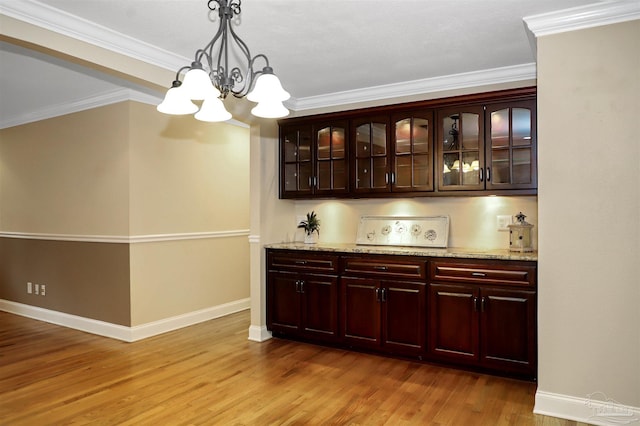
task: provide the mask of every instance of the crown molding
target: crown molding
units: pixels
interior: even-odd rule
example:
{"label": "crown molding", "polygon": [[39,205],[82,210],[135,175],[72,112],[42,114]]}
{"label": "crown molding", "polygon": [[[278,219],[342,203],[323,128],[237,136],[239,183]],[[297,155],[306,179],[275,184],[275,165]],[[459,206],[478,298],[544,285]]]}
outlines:
{"label": "crown molding", "polygon": [[147,104],[156,105],[163,100],[159,97],[129,89],[121,88],[101,93],[85,98],[63,103],[52,105],[23,114],[11,117],[4,117],[0,121],[0,129],[11,127],[65,115],[112,104],[120,102],[132,100]]}
{"label": "crown molding", "polygon": [[34,0],[22,0],[18,1],[6,0],[0,0],[0,13],[10,17],[36,26],[60,34],[118,53],[173,71],[191,62],[188,58],[170,52],[108,28]]}
{"label": "crown molding", "polygon": [[536,37],[589,28],[640,19],[640,3],[636,0],[612,0],[553,12],[529,16],[523,19],[528,30]]}
{"label": "crown molding", "polygon": [[518,65],[484,70],[410,81],[370,87],[297,99],[284,104],[297,111],[319,108],[331,107],[354,103],[372,101],[438,92],[449,90],[536,79],[536,63]]}

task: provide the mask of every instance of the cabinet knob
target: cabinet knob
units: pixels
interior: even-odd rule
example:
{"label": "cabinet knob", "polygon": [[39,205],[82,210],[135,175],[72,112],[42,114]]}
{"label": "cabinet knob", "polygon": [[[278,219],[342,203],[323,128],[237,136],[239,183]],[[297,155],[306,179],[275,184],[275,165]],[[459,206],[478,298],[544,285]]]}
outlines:
{"label": "cabinet knob", "polygon": [[383,271],[387,271],[387,266],[374,266],[375,271],[376,270]]}

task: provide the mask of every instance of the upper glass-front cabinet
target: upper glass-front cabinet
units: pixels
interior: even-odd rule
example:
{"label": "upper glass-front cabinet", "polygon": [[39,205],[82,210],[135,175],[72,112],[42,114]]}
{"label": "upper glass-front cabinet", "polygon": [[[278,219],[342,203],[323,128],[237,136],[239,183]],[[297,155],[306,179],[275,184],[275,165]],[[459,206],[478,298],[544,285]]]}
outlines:
{"label": "upper glass-front cabinet", "polygon": [[488,105],[486,111],[487,133],[487,189],[500,189],[505,188],[516,189],[535,188],[537,184],[536,168],[536,105],[534,101],[514,102]]}
{"label": "upper glass-front cabinet", "polygon": [[312,192],[312,133],[311,126],[282,126],[281,131],[281,196],[294,195],[310,195]]}
{"label": "upper glass-front cabinet", "polygon": [[392,191],[397,192],[426,191],[432,191],[434,187],[433,182],[432,152],[433,146],[432,140],[433,130],[433,114],[431,110],[394,115],[392,119],[393,125],[392,140],[393,154],[393,170],[391,177]]}
{"label": "upper glass-front cabinet", "polygon": [[391,177],[389,170],[389,132],[388,117],[381,117],[372,117],[355,120],[351,123],[352,129],[352,138],[355,154],[354,158],[355,166],[354,192],[375,192],[390,191]]}
{"label": "upper glass-front cabinet", "polygon": [[327,194],[347,192],[349,187],[348,183],[348,179],[347,134],[347,121],[314,125],[315,133],[315,139],[316,169],[311,183],[316,194]]}
{"label": "upper glass-front cabinet", "polygon": [[457,108],[440,110],[438,114],[438,128],[437,151],[438,159],[436,171],[438,178],[438,187],[442,190],[475,190],[484,189],[484,112],[482,106],[462,106]]}

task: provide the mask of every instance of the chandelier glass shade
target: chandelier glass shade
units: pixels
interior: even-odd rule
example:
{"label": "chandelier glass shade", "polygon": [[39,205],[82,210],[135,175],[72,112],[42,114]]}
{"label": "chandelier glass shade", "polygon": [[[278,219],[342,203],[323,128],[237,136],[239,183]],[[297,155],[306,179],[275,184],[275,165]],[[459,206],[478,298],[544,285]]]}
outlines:
{"label": "chandelier glass shade", "polygon": [[[196,51],[195,58],[191,65],[180,68],[176,73],[176,77],[162,102],[156,107],[159,112],[175,115],[195,114],[195,118],[202,121],[215,122],[228,120],[232,117],[225,107],[223,101],[230,94],[237,98],[245,97],[250,101],[258,104],[250,111],[254,116],[266,118],[277,118],[287,116],[289,112],[282,102],[290,98],[290,94],[284,90],[278,78],[273,72],[267,57],[263,54],[251,56],[248,46],[236,33],[230,21],[241,12],[241,0],[208,0],[209,11],[218,11],[219,21],[219,28],[212,40],[203,48]],[[229,56],[241,58],[238,65],[229,64]],[[262,62],[262,68],[256,70],[257,62]],[[201,107],[192,101],[202,101]]]}

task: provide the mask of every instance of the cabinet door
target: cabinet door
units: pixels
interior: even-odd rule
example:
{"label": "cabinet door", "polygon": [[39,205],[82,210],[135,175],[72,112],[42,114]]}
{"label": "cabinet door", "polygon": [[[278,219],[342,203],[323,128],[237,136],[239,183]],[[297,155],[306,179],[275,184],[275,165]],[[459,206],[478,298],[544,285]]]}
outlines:
{"label": "cabinet door", "polygon": [[331,277],[307,275],[303,277],[299,289],[301,293],[302,307],[302,321],[301,319],[302,330],[306,336],[325,340],[333,340],[337,338],[338,334],[338,299],[337,294],[338,288],[337,281],[337,277]]}
{"label": "cabinet door", "polygon": [[275,332],[290,333],[298,334],[300,328],[301,314],[300,308],[301,308],[299,288],[299,279],[297,275],[270,272],[268,275],[267,282],[267,325],[270,330]]}
{"label": "cabinet door", "polygon": [[381,343],[380,315],[380,295],[381,291],[375,279],[341,278],[342,296],[341,302],[342,306],[342,332],[346,343],[354,346],[367,348],[379,348]]}
{"label": "cabinet door", "polygon": [[346,120],[332,123],[322,123],[314,125],[315,170],[312,180],[315,194],[320,195],[327,195],[348,193],[349,188],[348,181],[349,177],[348,170],[347,122]]}
{"label": "cabinet door", "polygon": [[425,284],[401,282],[382,282],[381,286],[383,339],[383,346],[391,353],[410,355],[422,355],[426,348],[426,293]]}
{"label": "cabinet door", "polygon": [[536,300],[534,291],[496,289],[481,289],[481,308],[482,312],[481,325],[481,356],[483,365],[506,371],[530,374],[535,376],[536,362]]}
{"label": "cabinet door", "polygon": [[393,171],[391,176],[392,188],[393,192],[430,191],[434,190],[433,179],[433,119],[433,111],[428,110],[394,115],[392,119],[393,128],[391,133],[392,137]]}
{"label": "cabinet door", "polygon": [[536,188],[537,184],[536,145],[536,104],[534,100],[517,102],[493,104],[487,105],[486,116],[486,140],[487,146],[486,185],[487,189],[519,189]]}
{"label": "cabinet door", "polygon": [[310,195],[312,192],[312,175],[313,171],[312,164],[312,131],[311,126],[300,125],[296,126],[282,126],[280,130],[281,174],[281,179],[280,194],[281,198],[290,198],[302,195]]}
{"label": "cabinet door", "polygon": [[479,292],[476,287],[463,285],[452,285],[430,284],[429,289],[429,353],[436,358],[468,363],[476,363],[479,359],[479,314],[477,306]]}
{"label": "cabinet door", "polygon": [[388,116],[362,118],[352,121],[351,126],[352,138],[352,148],[354,154],[353,190],[357,193],[390,192],[389,137],[389,131]]}
{"label": "cabinet door", "polygon": [[482,106],[460,106],[460,107],[438,110],[437,149],[438,161],[436,165],[436,174],[438,178],[438,190],[481,190],[485,188],[484,179],[484,112]]}

